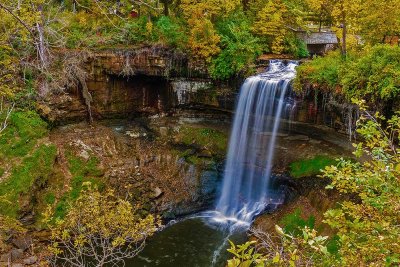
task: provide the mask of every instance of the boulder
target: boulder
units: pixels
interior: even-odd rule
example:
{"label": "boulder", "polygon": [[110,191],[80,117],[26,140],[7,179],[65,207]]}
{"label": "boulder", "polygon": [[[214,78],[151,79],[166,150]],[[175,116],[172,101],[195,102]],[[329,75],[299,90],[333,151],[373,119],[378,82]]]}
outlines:
{"label": "boulder", "polygon": [[12,250],[11,251],[11,257],[12,261],[18,260],[23,258],[24,254],[24,251],[21,249],[14,249]]}
{"label": "boulder", "polygon": [[31,236],[25,235],[27,236],[23,236],[16,238],[12,239],[12,244],[19,249],[22,249],[24,251],[30,247],[32,245],[33,241]]}
{"label": "boulder", "polygon": [[36,263],[37,261],[38,260],[36,256],[32,256],[23,260],[24,264],[28,265],[32,265]]}

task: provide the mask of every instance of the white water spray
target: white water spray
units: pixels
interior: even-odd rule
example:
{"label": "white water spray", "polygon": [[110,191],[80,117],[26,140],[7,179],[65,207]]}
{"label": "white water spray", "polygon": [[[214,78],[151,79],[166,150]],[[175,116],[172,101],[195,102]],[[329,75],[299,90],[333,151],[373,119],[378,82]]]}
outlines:
{"label": "white water spray", "polygon": [[294,62],[285,63],[279,60],[272,60],[268,72],[247,79],[242,86],[232,129],[221,194],[216,207],[216,211],[213,219],[218,222],[232,224],[236,226],[249,225],[254,217],[265,209],[267,204],[279,204],[283,199],[276,199],[276,195],[269,188],[275,145],[281,117],[286,116],[285,112],[287,108],[286,96],[290,89],[290,85],[296,73],[295,69],[298,63]]}

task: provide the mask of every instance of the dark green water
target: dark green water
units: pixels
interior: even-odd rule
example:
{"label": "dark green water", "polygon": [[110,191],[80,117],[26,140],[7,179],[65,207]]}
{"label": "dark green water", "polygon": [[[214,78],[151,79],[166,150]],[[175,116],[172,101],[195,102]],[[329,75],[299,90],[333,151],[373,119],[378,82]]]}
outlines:
{"label": "dark green water", "polygon": [[[176,223],[166,228],[162,231],[158,233],[151,239],[147,243],[143,251],[135,258],[126,262],[126,266],[131,267],[151,267],[155,266],[166,267],[225,267],[226,261],[230,256],[226,250],[229,246],[226,242],[228,238],[236,243],[243,243],[246,239],[246,235],[244,231],[229,235],[229,231],[210,226],[206,221],[206,219],[198,218],[184,220]],[[217,257],[214,256],[216,253]]]}

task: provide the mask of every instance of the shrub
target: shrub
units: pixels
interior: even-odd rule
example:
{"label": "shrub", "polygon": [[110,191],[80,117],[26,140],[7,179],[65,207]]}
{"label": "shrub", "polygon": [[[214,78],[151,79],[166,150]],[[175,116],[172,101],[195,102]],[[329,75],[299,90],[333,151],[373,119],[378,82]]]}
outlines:
{"label": "shrub", "polygon": [[[399,242],[400,237],[399,218],[400,189],[400,163],[399,150],[395,143],[400,132],[400,118],[398,114],[387,120],[378,114],[373,116],[366,111],[365,104],[361,103],[360,110],[364,113],[358,124],[358,132],[364,140],[355,145],[356,149],[354,153],[357,157],[366,159],[358,162],[341,159],[338,165],[327,167],[324,172],[323,177],[331,179],[332,183],[328,187],[353,196],[353,200],[342,202],[338,208],[326,211],[325,220],[337,233],[340,245],[339,252],[341,256],[342,266],[360,265],[367,266],[394,266],[400,264],[400,246]],[[388,127],[382,127],[383,122]]]}
{"label": "shrub", "polygon": [[400,93],[400,47],[385,45],[377,45],[373,47],[366,47],[361,51],[351,51],[345,60],[338,51],[332,52],[324,57],[317,57],[313,60],[298,67],[297,74],[294,84],[297,91],[302,91],[304,84],[312,84],[316,88],[341,94],[349,100],[353,98],[361,98],[374,101],[384,100],[385,101],[397,97]]}
{"label": "shrub", "polygon": [[157,21],[156,26],[157,30],[159,33],[159,37],[160,41],[170,46],[174,47],[183,48],[186,43],[187,42],[185,33],[180,24],[179,24],[175,21],[169,17],[163,16]]}
{"label": "shrub", "polygon": [[151,215],[144,217],[137,215],[139,206],[134,206],[126,200],[121,199],[116,196],[113,191],[100,192],[96,190],[91,189],[90,183],[85,183],[85,193],[81,195],[73,205],[69,207],[68,212],[64,220],[57,220],[55,224],[51,223],[54,216],[50,210],[46,213],[45,218],[51,231],[51,245],[49,249],[52,254],[51,261],[51,266],[59,266],[60,262],[70,266],[103,266],[109,264],[113,266],[119,266],[124,265],[124,260],[135,256],[143,249],[146,238],[152,235],[157,229],[158,219]]}
{"label": "shrub", "polygon": [[284,46],[284,52],[292,55],[296,57],[297,58],[306,58],[310,56],[309,52],[308,51],[306,43],[302,40],[293,35],[288,35],[285,37]]}
{"label": "shrub", "polygon": [[255,60],[261,53],[261,47],[258,38],[252,35],[250,28],[250,23],[244,17],[239,15],[226,20],[223,20],[217,24],[218,33],[221,37],[221,41],[222,51],[212,62],[210,69],[211,76],[216,79],[220,79],[222,80],[227,79],[239,72],[248,71]]}

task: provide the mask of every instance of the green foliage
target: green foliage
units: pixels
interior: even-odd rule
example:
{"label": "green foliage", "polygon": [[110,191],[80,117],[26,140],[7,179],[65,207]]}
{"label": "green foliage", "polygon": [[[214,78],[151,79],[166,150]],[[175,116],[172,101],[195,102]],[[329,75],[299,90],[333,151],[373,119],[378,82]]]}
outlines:
{"label": "green foliage", "polygon": [[326,245],[328,237],[319,236],[316,231],[307,227],[301,228],[299,236],[295,236],[285,233],[282,228],[276,225],[276,230],[279,235],[279,244],[274,243],[269,234],[261,234],[256,231],[252,233],[260,240],[261,245],[257,245],[256,241],[245,242],[245,244],[236,246],[232,243],[229,252],[234,255],[233,259],[227,261],[227,267],[248,267],[253,266],[257,267],[276,266],[332,266],[336,261],[328,251]]}
{"label": "green foliage", "polygon": [[17,111],[12,113],[9,119],[9,124],[5,131],[0,134],[0,160],[2,160],[13,157],[21,157],[27,155],[33,149],[37,142],[37,140],[47,135],[48,131],[47,124],[42,120],[38,114],[32,111]]}
{"label": "green foliage", "polygon": [[303,64],[297,67],[297,75],[294,81],[294,86],[297,91],[300,92],[303,90],[305,84],[309,84],[319,86],[317,87],[321,89],[330,91],[334,91],[339,83],[339,73],[342,66],[343,60],[339,51],[329,52],[325,57],[316,57],[311,61]]}
{"label": "green foliage", "polygon": [[311,84],[315,87],[321,89],[342,94],[348,99],[357,98],[362,98],[374,101],[382,100],[386,101],[399,95],[400,91],[400,47],[396,46],[382,45],[377,45],[372,47],[366,47],[361,51],[353,51],[349,53],[347,59],[343,59],[339,52],[333,52],[324,57],[318,57],[313,60],[298,67],[297,71],[298,75],[295,81],[295,87],[298,91],[302,90],[304,84]]}
{"label": "green foliage", "polygon": [[255,253],[255,248],[252,246],[257,242],[253,241],[247,242],[241,245],[237,245],[237,247],[233,242],[229,241],[231,248],[227,250],[229,252],[235,256],[232,260],[228,260],[227,265],[229,267],[249,267],[254,265],[258,267],[259,266],[264,266],[262,256],[262,254]]}
{"label": "green foliage", "polygon": [[307,219],[306,220],[301,217],[301,211],[302,210],[298,209],[296,211],[283,217],[279,223],[283,226],[283,228],[284,232],[294,236],[298,236],[302,234],[302,229],[306,227],[311,228],[309,229],[314,229],[315,223],[315,217],[311,216]]}
{"label": "green foliage", "polygon": [[[363,157],[365,161],[357,162],[341,159],[338,165],[326,168],[323,176],[332,180],[332,184],[327,188],[333,188],[343,193],[354,195],[355,200],[343,201],[339,208],[327,211],[325,215],[325,222],[337,231],[340,243],[340,248],[339,252],[344,266],[349,266],[355,263],[368,266],[396,266],[400,261],[400,245],[398,241],[400,237],[400,230],[398,226],[400,195],[400,162],[399,151],[394,142],[400,132],[400,118],[398,114],[387,120],[378,114],[372,116],[365,109],[364,103],[360,102],[363,115],[358,124],[358,133],[362,136],[363,141],[355,145],[356,150],[354,154],[359,158]],[[382,126],[383,121],[388,127]]]}
{"label": "green foliage", "polygon": [[32,187],[35,186],[43,186],[50,177],[52,173],[57,152],[55,146],[51,145],[40,145],[31,155],[24,158],[21,163],[14,167],[9,178],[0,183],[0,214],[7,215],[14,218],[17,214],[20,208],[18,204],[20,196],[24,194],[29,194]]}
{"label": "green foliage", "polygon": [[163,16],[158,19],[158,20],[156,24],[156,29],[159,33],[159,38],[161,42],[170,46],[174,47],[183,48],[186,44],[187,40],[184,30],[181,25],[171,18],[169,17]]}
{"label": "green foliage", "polygon": [[310,55],[308,51],[306,43],[302,40],[293,35],[288,34],[285,39],[284,44],[285,48],[284,52],[288,54],[290,54],[297,58],[306,58]]}
{"label": "green foliage", "polygon": [[63,219],[68,212],[69,206],[73,203],[80,197],[82,190],[84,190],[84,184],[89,182],[101,191],[104,187],[104,183],[99,177],[103,176],[103,172],[98,168],[98,159],[92,156],[87,162],[80,158],[75,156],[71,153],[68,153],[67,156],[68,161],[69,169],[72,175],[72,179],[70,183],[70,189],[56,201],[50,204],[56,203],[54,209],[54,218]]}
{"label": "green foliage", "polygon": [[337,162],[335,160],[329,157],[325,156],[316,156],[313,158],[294,162],[290,164],[290,175],[295,178],[298,178],[310,176],[314,176],[320,174],[323,169],[327,166],[332,165],[333,165]]}
{"label": "green foliage", "polygon": [[234,17],[223,20],[217,24],[217,30],[221,37],[222,52],[213,60],[210,70],[212,77],[216,79],[226,79],[242,71],[246,71],[249,67],[261,53],[261,48],[259,39],[252,34],[250,22],[245,18],[244,14],[237,14]]}
{"label": "green foliage", "polygon": [[342,75],[341,82],[344,91],[349,99],[354,98],[364,98],[371,99],[375,101],[380,99],[387,100],[398,96],[400,92],[400,46],[378,45],[373,47],[366,47],[363,52],[361,57],[351,61],[346,64],[345,69],[342,69]]}
{"label": "green foliage", "polygon": [[125,29],[126,42],[135,44],[147,42],[145,41],[150,41],[152,40],[148,40],[148,32],[146,28],[147,22],[148,24],[148,19],[145,17],[141,17],[139,18],[130,20],[124,25]]}

